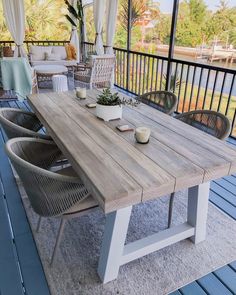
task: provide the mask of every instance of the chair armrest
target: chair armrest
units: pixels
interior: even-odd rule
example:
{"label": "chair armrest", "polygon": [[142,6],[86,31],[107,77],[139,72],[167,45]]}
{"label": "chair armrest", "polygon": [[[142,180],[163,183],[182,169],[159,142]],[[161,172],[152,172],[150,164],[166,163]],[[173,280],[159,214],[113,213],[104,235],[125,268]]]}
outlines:
{"label": "chair armrest", "polygon": [[77,64],[76,67],[76,71],[83,71],[90,70],[92,67],[87,64]]}

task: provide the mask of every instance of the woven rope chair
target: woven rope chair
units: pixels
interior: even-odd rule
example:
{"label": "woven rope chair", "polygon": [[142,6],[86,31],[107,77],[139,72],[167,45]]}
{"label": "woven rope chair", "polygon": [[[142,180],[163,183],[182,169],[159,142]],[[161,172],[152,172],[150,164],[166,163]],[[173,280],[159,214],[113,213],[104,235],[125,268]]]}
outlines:
{"label": "woven rope chair", "polygon": [[36,231],[38,231],[41,223],[41,217],[61,217],[61,221],[55,245],[51,259],[51,264],[53,263],[55,255],[59,246],[65,223],[68,218],[72,218],[84,214],[98,206],[96,201],[91,196],[79,177],[75,173],[71,166],[54,172],[50,171],[50,168],[56,160],[60,157],[61,153],[60,151],[54,142],[40,139],[30,138],[17,138],[9,140],[6,144],[6,151],[14,167],[22,182],[31,204],[34,211],[40,216]]}
{"label": "woven rope chair", "polygon": [[153,91],[144,94],[138,97],[139,100],[144,103],[157,109],[158,110],[167,114],[170,115],[175,111],[177,104],[178,100],[175,94],[171,92],[167,91]]}
{"label": "woven rope chair", "polygon": [[42,134],[38,132],[43,126],[34,113],[18,109],[10,108],[0,108],[0,123],[6,134],[9,139],[17,137],[32,137],[46,139],[50,139],[52,138],[48,135]]}
{"label": "woven rope chair", "polygon": [[111,87],[112,78],[113,72],[114,74],[115,61],[115,57],[113,56],[109,56],[103,55],[105,56],[96,56],[92,59],[91,66],[86,66],[75,72],[74,77],[75,86],[84,87],[91,89],[94,88],[98,88]]}
{"label": "woven rope chair", "polygon": [[[175,117],[177,119],[203,131],[217,138],[222,140],[226,139],[229,135],[230,134],[231,126],[229,119],[221,113],[209,110],[195,110],[197,111],[193,111],[180,114]],[[168,228],[171,226],[173,210],[173,206],[174,198],[175,194],[173,192],[170,197],[169,206],[168,224]]]}

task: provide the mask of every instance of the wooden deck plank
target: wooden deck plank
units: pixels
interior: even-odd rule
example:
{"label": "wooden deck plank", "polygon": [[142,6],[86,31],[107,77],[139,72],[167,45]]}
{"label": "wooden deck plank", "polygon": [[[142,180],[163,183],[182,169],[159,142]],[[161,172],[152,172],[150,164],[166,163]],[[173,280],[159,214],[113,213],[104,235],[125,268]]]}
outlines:
{"label": "wooden deck plank", "polygon": [[[18,268],[18,262],[20,267],[27,294],[42,295],[40,294],[50,295],[45,277],[32,235],[31,231],[16,183],[7,157],[4,151],[4,142],[3,137],[0,132],[0,161],[1,163],[0,170],[2,177],[3,187],[6,197],[7,205],[14,237],[14,249],[10,248],[11,243],[7,240],[2,244],[10,250],[9,254],[2,250],[2,252],[9,261],[9,273],[15,274],[13,273],[20,270]],[[20,292],[16,293],[12,293],[3,293],[4,295],[13,294],[21,294]],[[14,257],[15,265],[12,265],[11,261]],[[11,290],[11,285],[5,289],[7,290]],[[2,274],[2,269],[0,272],[0,279]],[[0,280],[0,286],[2,289],[2,284]],[[0,265],[5,265],[0,262]],[[13,253],[15,248],[15,254]],[[6,274],[8,273],[8,268]]]}
{"label": "wooden deck plank", "polygon": [[0,294],[4,295],[13,294],[13,295],[17,294],[23,294],[23,287],[19,270],[17,264],[17,262],[14,251],[14,246],[12,237],[9,223],[6,209],[4,197],[2,189],[0,187],[0,288],[1,292]]}
{"label": "wooden deck plank", "polygon": [[1,294],[4,295],[10,295],[8,294],[17,295],[21,295],[25,294],[23,291],[23,285],[22,285],[20,273],[18,268],[17,261],[15,256],[13,246],[14,248],[13,242],[7,238],[5,239],[0,241],[0,284]]}
{"label": "wooden deck plank", "polygon": [[231,264],[229,264],[232,269],[236,272],[236,261],[232,262]]}
{"label": "wooden deck plank", "polygon": [[223,178],[220,179],[216,181],[217,183],[218,184],[228,191],[236,195],[236,186],[232,184]]}
{"label": "wooden deck plank", "polygon": [[216,182],[212,181],[211,184],[211,190],[221,197],[222,198],[229,202],[231,205],[236,206],[236,195],[235,195],[231,192],[226,190],[225,188],[221,186]]}
{"label": "wooden deck plank", "polygon": [[27,290],[27,294],[40,295],[50,295],[49,289],[45,278],[44,273],[41,262],[39,258],[35,243],[33,237],[31,233],[27,233],[25,234],[19,235],[15,238],[16,242],[17,250],[18,255],[23,277],[25,289]]}
{"label": "wooden deck plank", "polygon": [[26,216],[21,199],[19,192],[16,186],[15,180],[12,173],[11,167],[10,167],[8,158],[6,156],[4,149],[4,141],[2,135],[0,131],[0,157],[1,167],[4,167],[3,173],[1,175],[2,181],[7,199],[7,203],[9,212],[11,219],[12,224],[14,228],[14,235],[30,232],[30,227],[28,222]]}
{"label": "wooden deck plank", "polygon": [[221,282],[234,294],[236,294],[236,273],[233,269],[228,266],[225,266],[215,271],[214,273]]}
{"label": "wooden deck plank", "polygon": [[182,295],[178,289],[177,291],[175,291],[169,294],[170,295]]}
{"label": "wooden deck plank", "polygon": [[211,273],[207,275],[198,280],[197,281],[202,288],[208,293],[206,294],[217,295],[232,295],[232,294],[227,287],[224,286],[221,282],[214,274]]}
{"label": "wooden deck plank", "polygon": [[232,205],[228,202],[212,191],[210,191],[210,201],[220,209],[233,218],[236,219],[236,213],[235,206]]}
{"label": "wooden deck plank", "polygon": [[187,285],[182,288],[180,288],[180,290],[181,294],[186,295],[208,295],[200,286],[197,282],[193,282],[193,283]]}
{"label": "wooden deck plank", "polygon": [[225,177],[224,178],[224,179],[234,185],[235,185],[235,195],[236,193],[236,177],[232,175],[231,176]]}

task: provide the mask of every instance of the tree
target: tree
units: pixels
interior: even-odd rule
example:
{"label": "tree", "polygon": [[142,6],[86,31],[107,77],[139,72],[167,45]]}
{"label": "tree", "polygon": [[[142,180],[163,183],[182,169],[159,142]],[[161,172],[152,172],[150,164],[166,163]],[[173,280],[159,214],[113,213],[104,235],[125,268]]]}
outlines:
{"label": "tree", "polygon": [[[144,14],[147,9],[146,2],[148,1],[142,0],[132,0],[131,11],[131,20],[130,24],[131,28],[134,27],[137,22]],[[129,4],[127,0],[122,0],[121,3],[121,8],[119,16],[120,22],[121,25],[123,29],[127,31],[128,23],[128,12],[129,8],[128,6]]]}
{"label": "tree", "polygon": [[202,26],[205,22],[206,21],[207,7],[204,1],[202,0],[191,0],[189,1],[190,19],[191,21],[196,23],[197,24]]}

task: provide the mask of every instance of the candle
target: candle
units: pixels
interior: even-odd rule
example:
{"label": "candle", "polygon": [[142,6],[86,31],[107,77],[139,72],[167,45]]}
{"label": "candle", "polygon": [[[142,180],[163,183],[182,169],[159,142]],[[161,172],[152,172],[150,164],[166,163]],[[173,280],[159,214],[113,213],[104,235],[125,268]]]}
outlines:
{"label": "candle", "polygon": [[81,88],[77,87],[76,90],[76,94],[77,98],[85,99],[86,97],[86,88]]}
{"label": "candle", "polygon": [[138,127],[137,129],[136,127],[135,133],[135,137],[137,141],[137,142],[142,143],[147,143],[149,140],[150,135],[151,131],[149,128],[145,127]]}

